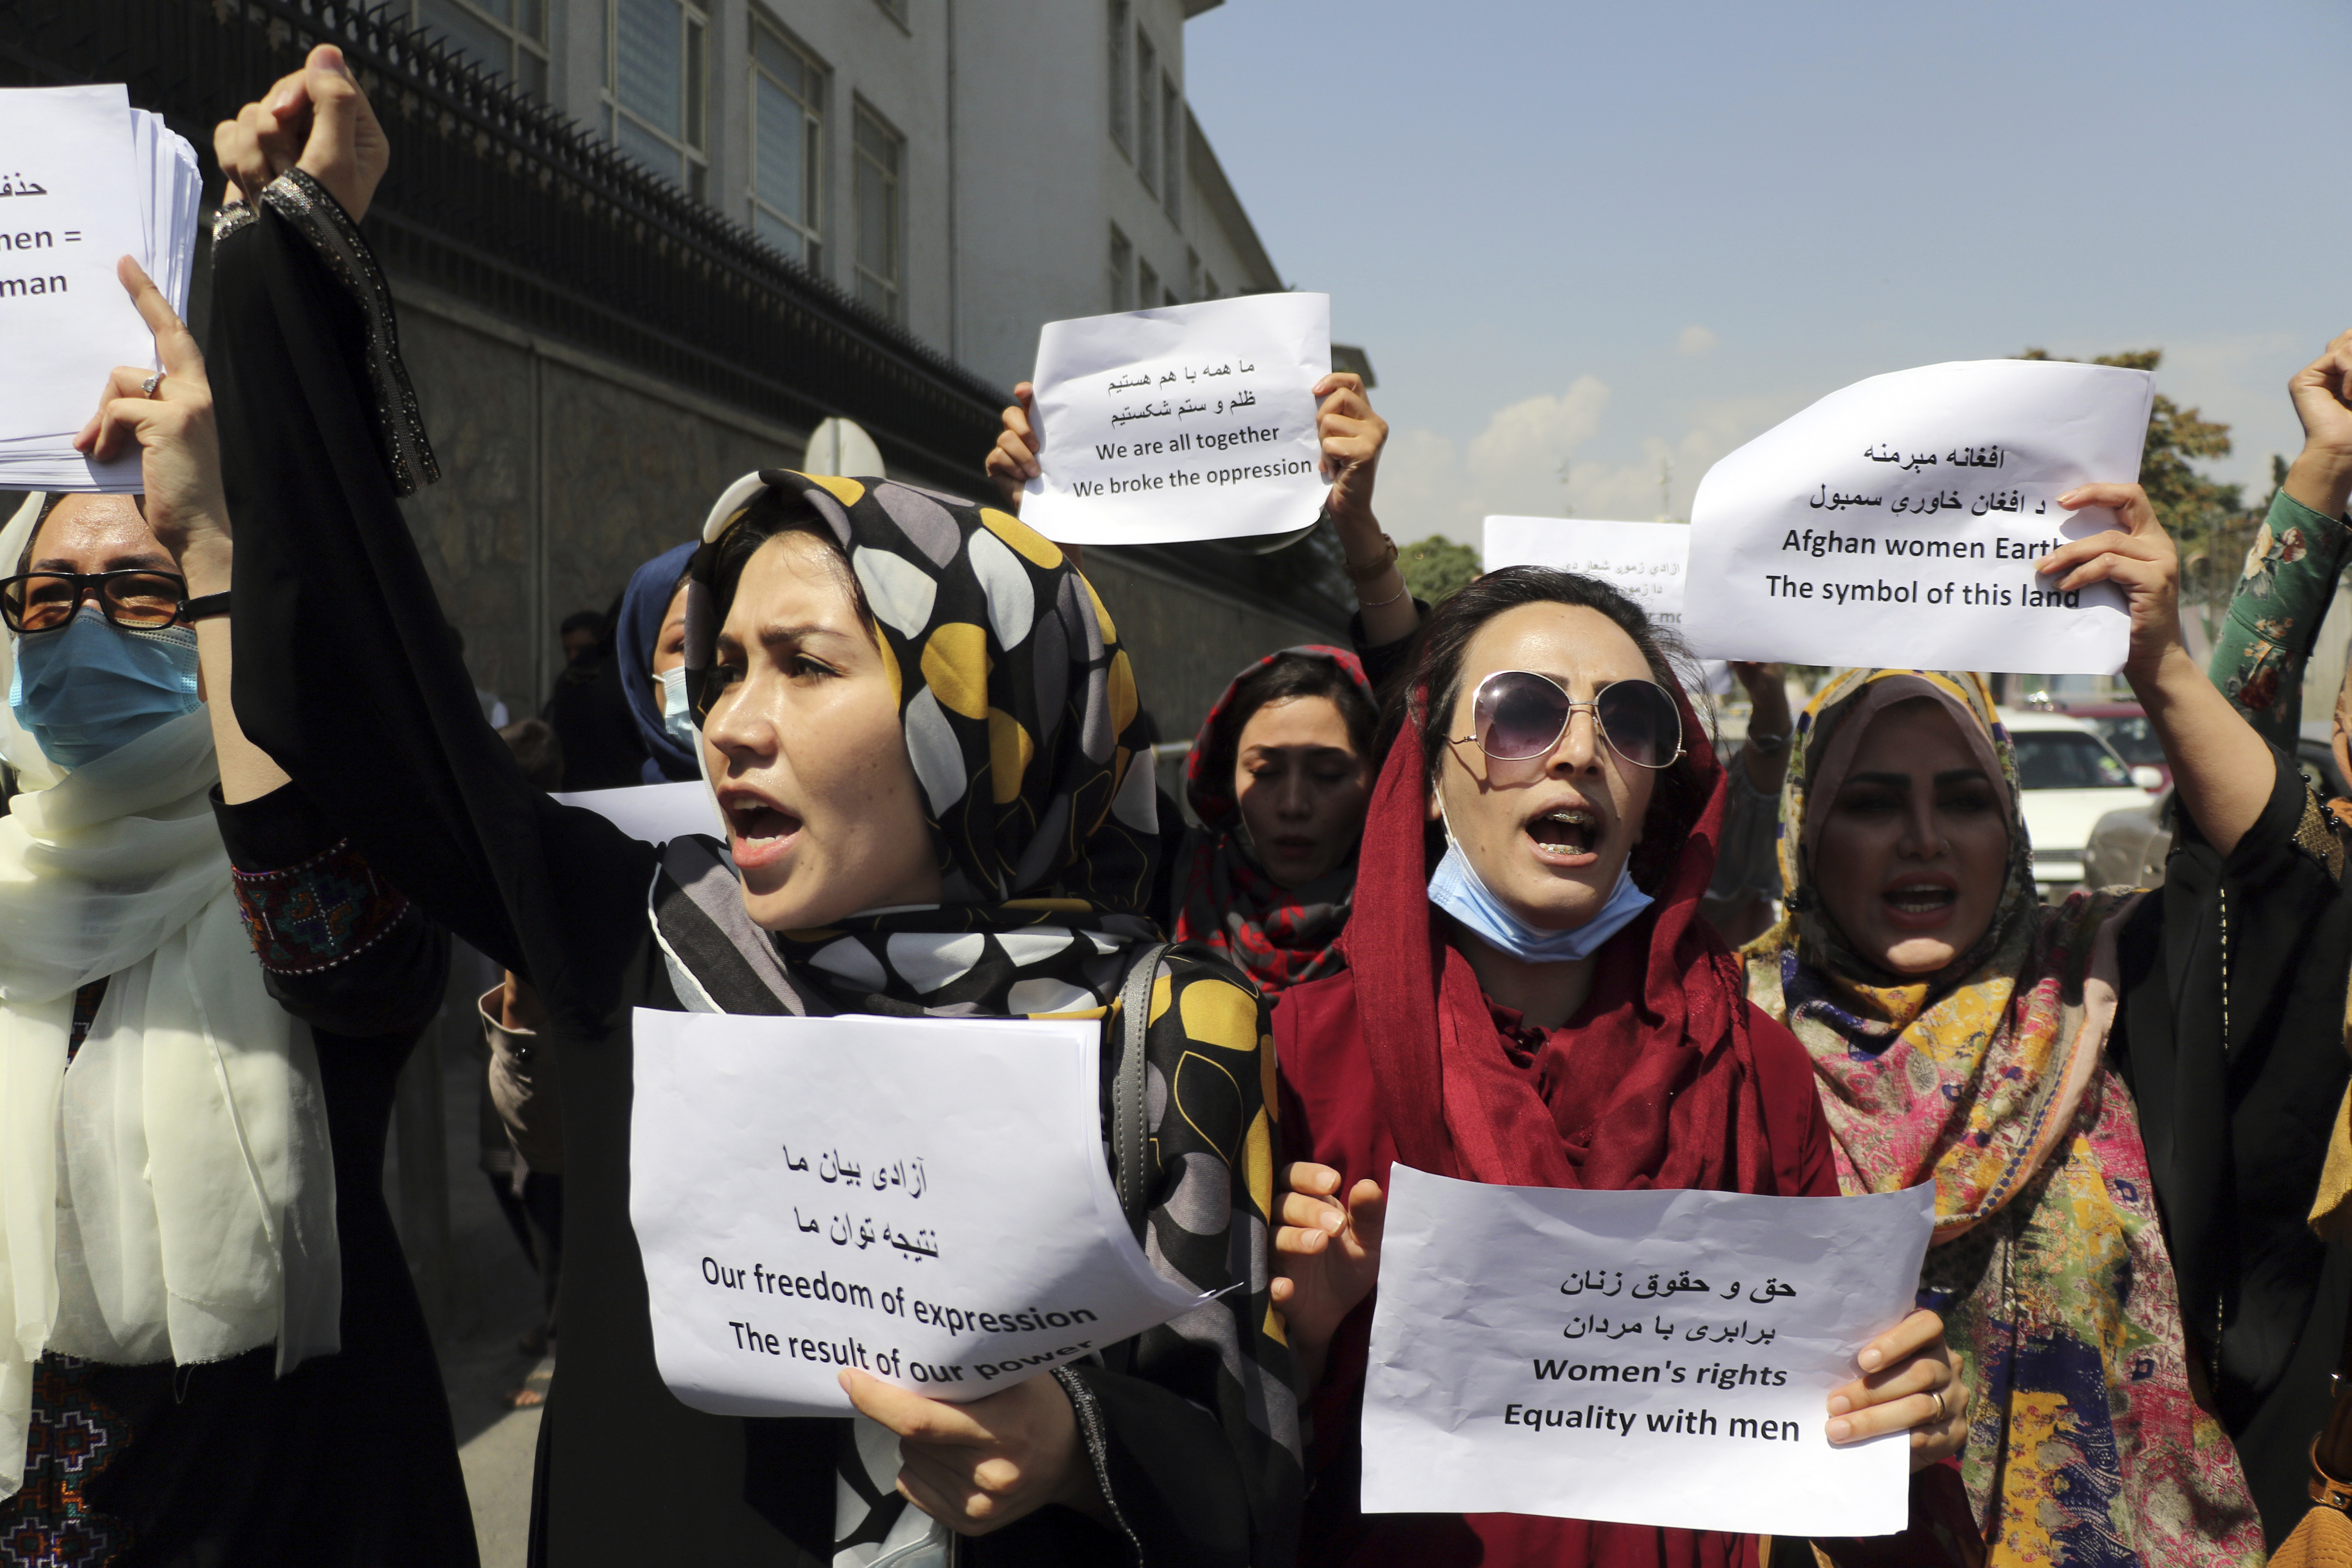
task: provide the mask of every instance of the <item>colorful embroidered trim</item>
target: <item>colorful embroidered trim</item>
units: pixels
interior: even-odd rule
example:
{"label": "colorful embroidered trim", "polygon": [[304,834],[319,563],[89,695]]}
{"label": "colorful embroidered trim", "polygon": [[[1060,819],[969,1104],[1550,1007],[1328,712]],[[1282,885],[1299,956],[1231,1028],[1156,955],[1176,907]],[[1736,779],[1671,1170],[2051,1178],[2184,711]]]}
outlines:
{"label": "colorful embroidered trim", "polygon": [[351,960],[378,940],[410,910],[406,896],[381,880],[347,837],[307,862],[275,871],[235,874],[235,886],[242,918],[265,970],[288,974],[317,972]]}

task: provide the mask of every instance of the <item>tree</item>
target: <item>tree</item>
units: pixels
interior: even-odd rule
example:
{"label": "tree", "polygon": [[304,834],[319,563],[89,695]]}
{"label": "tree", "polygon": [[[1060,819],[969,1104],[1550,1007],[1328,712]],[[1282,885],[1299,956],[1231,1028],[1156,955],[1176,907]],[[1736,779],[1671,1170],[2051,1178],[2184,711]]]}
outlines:
{"label": "tree", "polygon": [[1442,535],[1433,534],[1420,542],[1401,548],[1397,565],[1412,596],[1429,605],[1436,605],[1482,574],[1483,567],[1478,551]]}
{"label": "tree", "polygon": [[[2247,550],[2261,521],[2261,513],[2248,511],[2241,486],[2210,480],[2189,466],[2192,459],[2227,457],[2231,451],[2229,425],[2204,419],[2197,408],[2183,409],[2160,393],[2154,397],[2138,480],[2180,553],[2184,602],[2197,605],[2209,643],[2217,637]],[[2161,349],[2148,349],[2099,356],[2089,363],[2153,372],[2161,363]],[[2041,349],[2028,349],[2020,358],[2044,361],[2059,358]]]}

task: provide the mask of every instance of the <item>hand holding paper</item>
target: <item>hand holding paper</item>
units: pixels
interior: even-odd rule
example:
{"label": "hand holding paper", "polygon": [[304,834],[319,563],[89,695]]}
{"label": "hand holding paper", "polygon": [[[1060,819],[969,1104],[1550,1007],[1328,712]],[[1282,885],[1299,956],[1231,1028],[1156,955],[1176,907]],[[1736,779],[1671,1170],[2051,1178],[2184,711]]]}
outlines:
{"label": "hand holding paper", "polygon": [[1827,396],[1716,464],[1694,500],[1685,614],[1697,652],[1725,658],[2069,673],[2113,673],[2125,662],[2127,637],[2121,594],[2097,582],[2066,590],[2037,575],[2036,563],[2063,543],[2098,531],[2107,513],[2071,513],[2057,498],[2087,483],[2130,483],[2137,476],[2154,385],[2147,372],[2057,362],[1986,361],[1936,365],[1873,377]]}
{"label": "hand holding paper", "polygon": [[184,562],[191,550],[227,542],[229,531],[212,401],[202,354],[193,335],[144,270],[127,256],[118,264],[118,276],[149,330],[163,370],[152,395],[145,390],[150,373],[137,365],[117,366],[109,376],[98,411],[74,438],[73,447],[99,464],[110,463],[133,453],[138,457],[146,521],[175,562]]}

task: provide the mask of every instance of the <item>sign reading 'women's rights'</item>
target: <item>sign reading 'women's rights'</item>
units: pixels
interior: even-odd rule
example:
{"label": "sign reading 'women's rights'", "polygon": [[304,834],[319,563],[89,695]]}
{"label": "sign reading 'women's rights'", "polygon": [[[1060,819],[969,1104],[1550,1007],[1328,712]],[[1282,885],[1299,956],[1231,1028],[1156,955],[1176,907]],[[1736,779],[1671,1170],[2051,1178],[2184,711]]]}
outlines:
{"label": "sign reading 'women's rights'", "polygon": [[2059,545],[2119,526],[2105,508],[2067,512],[2056,498],[2084,483],[2136,480],[2154,392],[2148,372],[2053,362],[1985,361],[1939,364],[1872,377],[1829,395],[1722,459],[1704,477],[1694,501],[1685,623],[1698,652],[1725,658],[2058,673],[2114,673],[2126,658],[2129,621],[2123,593],[2106,584],[2063,592],[2034,565]]}
{"label": "sign reading 'women's rights'", "polygon": [[842,1415],[852,1409],[837,1377],[848,1366],[943,1401],[974,1401],[1177,1316],[1207,1299],[1156,1274],[1122,1216],[1104,1163],[1099,1116],[1099,1023],[736,1016],[636,1010],[630,1214],[644,1261],[656,1360],[667,1385],[688,1405],[715,1414],[763,1416]]}
{"label": "sign reading 'women's rights'", "polygon": [[1854,1354],[1909,1312],[1932,1224],[1933,1186],[1856,1198],[1791,1198],[1678,1190],[1602,1192],[1474,1184],[1426,1173],[1399,1163],[1393,1169],[1362,1420],[1365,1511],[1508,1512],[1713,1531],[1832,1537],[1894,1533],[1907,1521],[1908,1439],[1897,1435],[1840,1449],[1827,1441],[1827,1394],[1857,1375]]}
{"label": "sign reading 'women's rights'", "polygon": [[1291,532],[1314,523],[1326,494],[1311,387],[1330,372],[1328,294],[1291,293],[1247,297],[1047,323],[1042,330],[1034,383],[1041,476],[1025,486],[1022,520],[1051,540],[1085,544],[1147,543]]}

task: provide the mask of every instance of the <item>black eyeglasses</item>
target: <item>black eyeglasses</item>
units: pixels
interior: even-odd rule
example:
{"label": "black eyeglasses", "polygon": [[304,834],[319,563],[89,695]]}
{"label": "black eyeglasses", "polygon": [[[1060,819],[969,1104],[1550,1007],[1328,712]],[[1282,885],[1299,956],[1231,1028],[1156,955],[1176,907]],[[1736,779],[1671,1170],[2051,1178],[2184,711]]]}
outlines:
{"label": "black eyeglasses", "polygon": [[1601,687],[1591,702],[1577,702],[1552,679],[1536,672],[1507,670],[1490,675],[1478,688],[1474,703],[1474,735],[1449,739],[1449,745],[1475,742],[1487,756],[1498,761],[1526,760],[1548,754],[1556,748],[1577,710],[1591,710],[1601,737],[1624,762],[1653,770],[1667,767],[1683,754],[1680,711],[1671,696],[1654,681],[1638,679],[1616,680]]}
{"label": "black eyeglasses", "polygon": [[10,630],[23,635],[63,629],[85,601],[94,596],[107,620],[115,626],[139,629],[159,629],[177,623],[186,598],[186,580],[179,574],[142,570],[125,570],[89,574],[32,572],[0,579],[0,618]]}

